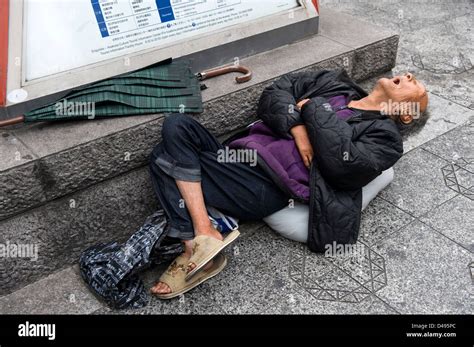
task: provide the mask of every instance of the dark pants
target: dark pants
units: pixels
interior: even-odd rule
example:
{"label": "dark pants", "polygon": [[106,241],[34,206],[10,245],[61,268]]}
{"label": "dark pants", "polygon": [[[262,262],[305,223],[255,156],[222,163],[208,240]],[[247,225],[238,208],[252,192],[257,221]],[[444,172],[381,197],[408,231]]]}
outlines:
{"label": "dark pants", "polygon": [[201,182],[205,202],[206,206],[212,206],[227,215],[237,218],[242,221],[259,220],[287,206],[289,197],[275,185],[271,179],[258,165],[252,166],[248,163],[236,162],[226,162],[218,159],[220,150],[224,150],[224,146],[206,129],[190,116],[178,113],[169,115],[164,121],[162,131],[162,141],[154,149],[151,156],[151,173],[154,189],[161,205],[165,211],[170,221],[168,236],[185,240],[194,238],[193,224],[177,186],[175,180]]}

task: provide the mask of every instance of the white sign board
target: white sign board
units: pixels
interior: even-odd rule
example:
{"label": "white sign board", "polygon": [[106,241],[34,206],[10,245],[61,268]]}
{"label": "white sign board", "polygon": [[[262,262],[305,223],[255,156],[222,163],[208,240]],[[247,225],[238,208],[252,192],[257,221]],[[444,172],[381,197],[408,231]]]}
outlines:
{"label": "white sign board", "polygon": [[66,71],[151,48],[161,48],[197,35],[213,32],[233,25],[240,24],[280,12],[290,10],[298,6],[297,0],[78,0],[26,0],[25,7],[24,33],[25,43],[25,80],[28,81]]}
{"label": "white sign board", "polygon": [[[57,94],[76,87],[142,68],[169,58],[188,56],[206,60],[204,56],[220,50],[222,57],[211,57],[210,61],[218,61],[223,65],[227,59],[244,56],[254,51],[261,52],[258,47],[277,47],[278,42],[285,40],[284,35],[271,38],[272,33],[288,29],[293,40],[317,33],[317,0],[0,0],[0,47],[4,47],[0,53],[0,105],[12,106],[31,105],[30,101]],[[245,44],[257,38],[266,36],[265,44],[255,48]],[[295,26],[308,29],[295,34]]]}

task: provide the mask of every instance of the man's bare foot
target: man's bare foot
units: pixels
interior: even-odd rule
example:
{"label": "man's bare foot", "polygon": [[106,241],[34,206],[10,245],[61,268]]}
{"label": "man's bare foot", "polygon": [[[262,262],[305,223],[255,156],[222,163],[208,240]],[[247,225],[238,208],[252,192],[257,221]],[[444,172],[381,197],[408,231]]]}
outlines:
{"label": "man's bare foot", "polygon": [[[156,294],[166,294],[171,293],[171,290],[167,284],[162,282],[158,282],[157,284],[150,289],[151,293]],[[203,270],[207,270],[212,267],[213,263],[212,259],[208,264],[207,263],[203,269]]]}

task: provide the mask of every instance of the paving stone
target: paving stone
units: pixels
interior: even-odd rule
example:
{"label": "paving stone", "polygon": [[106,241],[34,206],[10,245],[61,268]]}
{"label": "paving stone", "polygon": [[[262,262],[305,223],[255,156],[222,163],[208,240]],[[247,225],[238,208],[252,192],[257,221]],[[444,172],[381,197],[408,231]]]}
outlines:
{"label": "paving stone", "polygon": [[414,221],[404,229],[401,233],[394,235],[374,247],[385,260],[387,280],[387,285],[378,292],[377,296],[401,313],[408,314],[470,314],[474,312],[472,303],[473,287],[468,265],[473,261],[473,254],[443,236],[428,226],[418,221]]}
{"label": "paving stone", "polygon": [[459,195],[432,210],[420,218],[425,223],[470,251],[474,253],[474,201],[460,195]]}
{"label": "paving stone", "polygon": [[468,0],[452,1],[448,2],[444,1],[417,1],[404,0],[400,1],[382,1],[373,3],[375,10],[368,13],[371,19],[378,19],[377,23],[389,22],[398,24],[403,34],[410,34],[417,35],[420,29],[430,28],[455,18],[465,16],[472,11],[472,5]]}
{"label": "paving stone", "polygon": [[474,201],[474,158],[464,159],[466,158],[461,158],[456,161],[452,163],[446,165],[441,168],[445,184],[448,188]]}
{"label": "paving stone", "polygon": [[80,277],[78,266],[74,266],[53,274],[23,288],[9,295],[0,297],[0,312],[3,314],[89,314],[103,307],[102,303],[98,301],[90,291]]}
{"label": "paving stone", "polygon": [[[364,245],[359,242],[355,245],[351,245],[349,250],[328,258],[328,262],[333,265],[331,271],[327,271],[323,275],[316,277],[307,270],[306,262],[316,255],[307,253],[304,268],[300,269],[303,273],[303,282],[297,281],[304,289],[317,299],[321,300],[348,303],[359,303],[371,296],[386,285],[385,267],[384,260],[368,246]],[[299,276],[296,269],[289,274],[293,277]],[[355,250],[353,247],[363,247]]]}
{"label": "paving stone", "polygon": [[[375,42],[384,39],[390,34],[387,30],[380,27],[380,30],[373,30],[373,24],[359,21],[354,21],[354,14],[347,15],[337,11],[337,21],[333,20],[335,16],[333,15],[334,11],[322,6],[320,16],[320,26],[318,34],[329,37],[330,38],[349,47],[357,48],[366,46],[368,41]],[[366,35],[360,35],[361,32],[366,32]],[[345,23],[342,26],[341,23]]]}
{"label": "paving stone", "polygon": [[420,148],[418,148],[404,155],[394,166],[395,174],[394,179],[389,186],[380,193],[380,197],[388,201],[404,211],[418,217],[444,202],[455,196],[457,193],[446,186],[443,177],[441,170],[448,162]]}
{"label": "paving stone", "polygon": [[375,3],[365,1],[364,5],[362,6],[356,2],[349,1],[333,0],[318,0],[322,15],[326,9],[330,9],[338,12],[347,14],[355,17],[361,20],[366,21],[367,18],[370,18],[370,13],[376,9]]}
{"label": "paving stone", "polygon": [[419,54],[421,60],[412,62],[419,68],[437,74],[457,74],[467,71],[472,68],[471,62],[474,57],[472,53],[474,35],[470,29],[470,16],[455,18],[450,18],[444,22],[429,26],[424,27],[405,35],[402,45],[414,53]]}
{"label": "paving stone", "polygon": [[414,219],[412,216],[401,210],[394,205],[386,201],[379,197],[376,197],[367,207],[362,214],[361,224],[359,234],[360,240],[369,245],[371,245],[379,242],[390,235],[397,232],[409,223]]}
{"label": "paving stone", "polygon": [[22,165],[36,159],[34,153],[30,150],[15,136],[11,132],[4,129],[0,129],[0,151],[1,155],[0,166],[0,171],[8,170],[13,167]]}
{"label": "paving stone", "polygon": [[450,162],[455,162],[462,158],[468,159],[474,157],[474,123],[470,123],[455,129],[423,145],[422,148]]}

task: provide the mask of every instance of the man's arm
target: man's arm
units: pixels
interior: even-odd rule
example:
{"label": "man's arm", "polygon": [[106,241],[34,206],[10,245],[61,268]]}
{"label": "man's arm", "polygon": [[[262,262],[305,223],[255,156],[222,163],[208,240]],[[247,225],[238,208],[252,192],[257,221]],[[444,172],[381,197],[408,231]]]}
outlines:
{"label": "man's arm", "polygon": [[294,75],[289,74],[284,76],[263,91],[258,104],[257,113],[258,117],[263,120],[265,124],[271,128],[277,135],[283,138],[289,138],[291,128],[297,125],[304,124],[300,116],[300,111],[297,106],[296,97],[293,92],[293,85],[296,79]]}
{"label": "man's arm", "polygon": [[[297,125],[291,128],[290,132],[293,137],[295,141],[296,146],[303,161],[306,167],[310,167],[314,153],[312,146],[310,142],[306,127],[303,123],[302,125]],[[306,104],[310,99],[305,99],[297,103],[297,107],[300,111],[304,104]]]}
{"label": "man's arm", "polygon": [[302,109],[301,115],[305,122],[314,151],[314,155],[323,176],[334,188],[347,190],[361,188],[385,170],[394,165],[403,153],[403,142],[394,121],[382,121],[378,120],[366,121],[350,125],[346,121],[338,119],[335,113],[327,103],[326,99],[317,97],[311,99]]}
{"label": "man's arm", "polygon": [[316,96],[319,90],[323,90],[327,89],[329,81],[333,80],[334,71],[321,70],[314,72],[306,72],[287,74],[283,76],[263,91],[258,103],[257,112],[258,117],[278,135],[283,138],[290,138],[290,129],[297,125],[305,124],[300,116],[300,111],[297,105],[303,95],[309,91],[315,91]]}

